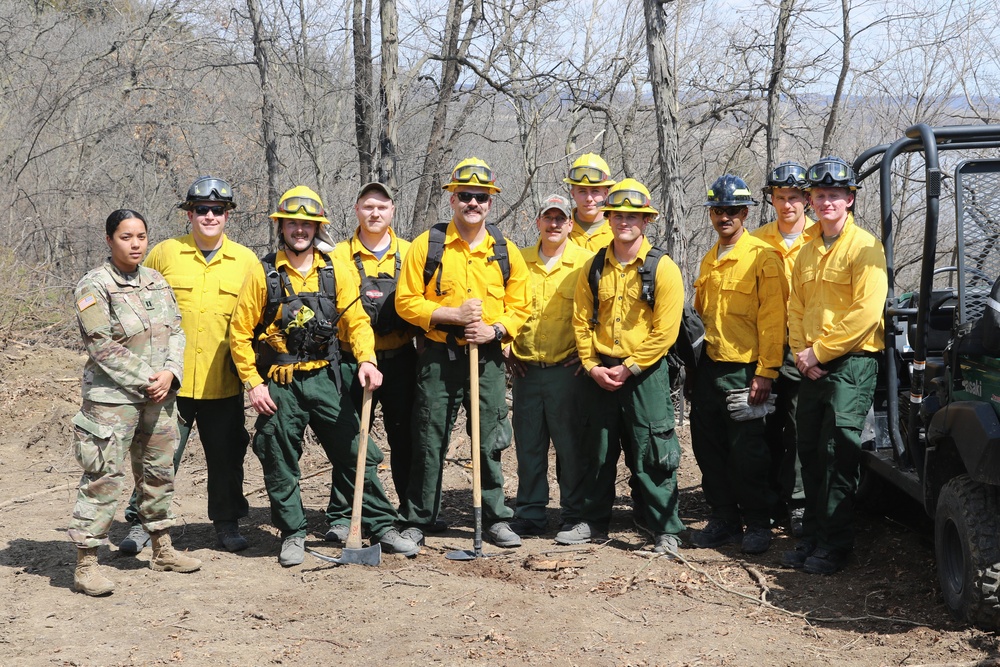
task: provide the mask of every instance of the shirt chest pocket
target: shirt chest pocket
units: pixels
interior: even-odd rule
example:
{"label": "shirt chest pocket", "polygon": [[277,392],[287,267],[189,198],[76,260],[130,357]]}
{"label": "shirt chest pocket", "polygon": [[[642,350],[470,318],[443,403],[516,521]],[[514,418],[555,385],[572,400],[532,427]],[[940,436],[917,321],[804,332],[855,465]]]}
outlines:
{"label": "shirt chest pocket", "polygon": [[175,295],[179,309],[183,312],[191,312],[195,311],[195,281],[189,277],[172,276],[170,283]]}
{"label": "shirt chest pocket", "polygon": [[126,339],[136,336],[144,332],[148,327],[149,317],[143,304],[143,297],[150,298],[142,292],[126,288],[125,290],[109,291],[111,311],[114,321],[112,326],[120,331],[122,336]]}
{"label": "shirt chest pocket", "polygon": [[828,303],[841,307],[847,307],[853,303],[852,275],[850,271],[837,268],[831,267],[824,270],[822,277],[823,282],[827,284],[830,299]]}
{"label": "shirt chest pocket", "polygon": [[726,312],[740,315],[749,314],[756,309],[755,298],[755,281],[751,279],[726,278],[720,282],[720,299]]}
{"label": "shirt chest pocket", "polygon": [[225,316],[227,320],[230,318],[235,308],[236,304],[242,285],[239,281],[221,280],[219,287],[217,309],[218,313]]}

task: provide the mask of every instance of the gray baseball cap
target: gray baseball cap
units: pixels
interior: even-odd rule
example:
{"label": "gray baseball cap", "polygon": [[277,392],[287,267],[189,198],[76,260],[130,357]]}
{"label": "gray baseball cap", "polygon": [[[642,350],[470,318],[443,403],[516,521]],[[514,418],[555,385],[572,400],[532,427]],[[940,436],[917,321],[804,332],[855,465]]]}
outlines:
{"label": "gray baseball cap", "polygon": [[557,194],[551,194],[544,199],[540,207],[536,217],[542,217],[547,210],[554,209],[561,210],[568,218],[572,218],[571,202],[564,196]]}
{"label": "gray baseball cap", "polygon": [[393,194],[391,190],[387,185],[377,182],[370,182],[363,185],[358,192],[356,199],[356,201],[361,199],[363,195],[372,190],[378,190],[391,200],[393,200]]}

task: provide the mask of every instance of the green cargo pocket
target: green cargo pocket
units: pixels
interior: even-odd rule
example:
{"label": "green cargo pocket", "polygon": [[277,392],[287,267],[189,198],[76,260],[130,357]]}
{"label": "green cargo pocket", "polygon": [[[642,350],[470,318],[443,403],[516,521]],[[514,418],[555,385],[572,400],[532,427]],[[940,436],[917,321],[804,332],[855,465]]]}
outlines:
{"label": "green cargo pocket", "polygon": [[508,417],[508,413],[506,403],[503,407],[498,409],[495,418],[497,421],[496,425],[492,432],[493,437],[481,443],[486,454],[495,461],[500,461],[502,452],[511,446],[512,442],[513,433],[511,421]]}
{"label": "green cargo pocket", "polygon": [[73,417],[72,422],[74,426],[74,456],[85,473],[92,474],[98,474],[106,468],[107,461],[115,455],[112,451],[114,432],[113,426],[95,421],[81,411]]}
{"label": "green cargo pocket", "polygon": [[650,424],[650,431],[649,444],[646,454],[646,463],[652,468],[657,468],[669,473],[673,472],[679,467],[681,455],[681,449],[675,433],[673,422],[669,420],[662,420]]}
{"label": "green cargo pocket", "polygon": [[866,415],[860,415],[850,412],[835,412],[835,423],[838,428],[845,428],[855,430],[859,432],[862,431]]}

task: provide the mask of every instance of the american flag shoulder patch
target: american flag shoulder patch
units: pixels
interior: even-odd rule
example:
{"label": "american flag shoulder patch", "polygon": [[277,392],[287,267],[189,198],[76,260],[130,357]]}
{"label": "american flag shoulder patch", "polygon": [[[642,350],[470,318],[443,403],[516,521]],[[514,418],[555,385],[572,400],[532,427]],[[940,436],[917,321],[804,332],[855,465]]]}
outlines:
{"label": "american flag shoulder patch", "polygon": [[83,311],[92,306],[97,304],[96,297],[92,294],[88,293],[78,300],[77,305],[79,311]]}

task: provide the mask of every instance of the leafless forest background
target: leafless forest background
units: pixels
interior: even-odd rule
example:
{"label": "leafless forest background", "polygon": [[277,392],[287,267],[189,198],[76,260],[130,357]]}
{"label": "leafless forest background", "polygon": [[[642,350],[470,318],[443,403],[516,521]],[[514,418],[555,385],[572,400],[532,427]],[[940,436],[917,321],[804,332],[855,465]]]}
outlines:
{"label": "leafless forest background", "polygon": [[[584,151],[605,155],[616,177],[633,176],[650,185],[662,214],[654,232],[690,276],[713,237],[701,207],[706,185],[723,172],[739,173],[757,188],[769,166],[789,158],[808,163],[830,152],[851,159],[870,146],[894,140],[912,123],[1000,123],[1000,35],[994,0],[923,2],[916,0],[670,0],[449,0],[440,3],[423,0],[244,0],[240,2],[53,0],[0,0],[0,195],[6,198],[6,215],[0,218],[0,333],[27,332],[74,336],[67,295],[80,276],[104,258],[103,219],[123,205],[147,215],[153,242],[183,232],[185,219],[175,207],[195,175],[213,173],[233,182],[238,206],[229,230],[232,237],[262,253],[272,242],[266,216],[283,189],[305,183],[322,194],[337,237],[345,237],[354,226],[350,204],[360,182],[378,177],[398,192],[396,228],[409,238],[447,215],[439,187],[455,160],[474,154],[490,162],[504,187],[491,215],[519,245],[534,241],[533,212],[544,195],[560,190],[567,165]],[[895,215],[901,229],[921,224],[919,163],[907,162],[896,175],[903,193]],[[865,184],[858,215],[871,230],[877,222],[876,186]],[[919,237],[903,232],[895,252],[903,265],[918,256]],[[751,226],[771,214],[764,205]]]}

